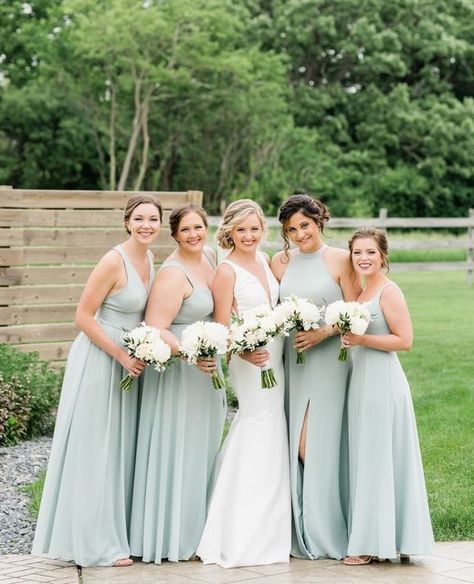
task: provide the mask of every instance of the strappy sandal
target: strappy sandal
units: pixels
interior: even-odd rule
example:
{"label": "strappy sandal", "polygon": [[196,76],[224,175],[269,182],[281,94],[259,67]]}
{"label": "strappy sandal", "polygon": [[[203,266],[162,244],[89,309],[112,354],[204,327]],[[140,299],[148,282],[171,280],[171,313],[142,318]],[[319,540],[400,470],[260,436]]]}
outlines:
{"label": "strappy sandal", "polygon": [[343,559],[343,563],[346,565],[353,566],[357,566],[370,564],[373,560],[373,556],[369,555],[362,555],[360,556],[348,556]]}

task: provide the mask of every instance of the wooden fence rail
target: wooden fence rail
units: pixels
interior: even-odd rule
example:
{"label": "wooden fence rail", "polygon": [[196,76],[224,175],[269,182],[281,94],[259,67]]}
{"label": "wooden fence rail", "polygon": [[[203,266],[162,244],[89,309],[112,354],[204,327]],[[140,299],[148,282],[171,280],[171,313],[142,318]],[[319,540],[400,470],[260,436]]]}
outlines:
{"label": "wooden fence rail", "polygon": [[[373,218],[331,218],[328,222],[325,232],[328,237],[327,242],[336,247],[347,249],[347,239],[337,239],[337,234],[331,234],[331,229],[356,229],[362,226],[369,226],[382,228],[386,230],[393,229],[447,229],[458,228],[467,229],[467,239],[455,238],[431,239],[421,240],[408,238],[404,240],[394,239],[390,241],[390,250],[425,250],[448,249],[461,249],[466,250],[466,261],[436,262],[398,262],[390,264],[393,271],[412,271],[467,270],[467,283],[472,284],[474,265],[474,209],[470,209],[468,217],[464,218],[405,218],[387,217],[387,209],[380,209],[379,217]],[[268,250],[282,249],[282,241],[279,237],[276,241],[266,241],[265,245]],[[268,228],[280,230],[280,224],[276,218],[267,218]],[[213,215],[210,219],[210,225],[217,226],[222,218]]]}
{"label": "wooden fence rail", "polygon": [[[6,342],[25,350],[38,351],[41,358],[58,363],[66,358],[71,342],[78,333],[73,324],[76,305],[91,270],[97,261],[104,253],[127,237],[123,227],[123,210],[126,201],[134,192],[27,190],[0,187],[0,342]],[[164,207],[164,226],[153,249],[157,262],[161,262],[175,247],[167,227],[167,219],[171,210],[183,202],[202,203],[202,192],[196,191],[179,192],[154,192]]]}
{"label": "wooden fence rail", "polygon": [[[125,239],[122,222],[124,204],[132,192],[88,191],[23,190],[0,186],[0,342],[7,342],[24,350],[37,350],[42,358],[57,364],[63,362],[77,332],[73,324],[76,305],[90,271],[99,258],[114,245]],[[331,229],[343,228],[354,229],[362,225],[372,225],[387,228],[431,229],[444,228],[467,228],[467,239],[392,240],[391,249],[465,249],[468,255],[465,262],[412,263],[394,264],[393,269],[427,270],[466,269],[471,283],[474,264],[474,210],[465,218],[389,218],[383,210],[378,218],[362,219],[332,218],[327,226],[331,245],[346,247],[346,241],[337,241],[337,235],[331,237]],[[166,223],[171,209],[184,202],[202,203],[202,192],[196,191],[152,193],[161,200],[165,213],[165,222],[158,241],[153,250],[159,263],[175,248]],[[281,248],[281,241],[267,242],[270,247]],[[221,218],[211,216],[210,223],[216,225]],[[275,220],[269,220],[272,227],[279,225]]]}

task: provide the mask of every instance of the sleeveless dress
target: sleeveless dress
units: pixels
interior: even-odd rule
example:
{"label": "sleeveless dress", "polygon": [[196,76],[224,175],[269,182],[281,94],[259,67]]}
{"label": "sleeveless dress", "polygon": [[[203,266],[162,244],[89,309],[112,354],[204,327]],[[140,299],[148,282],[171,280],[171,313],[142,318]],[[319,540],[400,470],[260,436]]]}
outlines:
{"label": "sleeveless dress", "polygon": [[[268,345],[270,361],[279,384],[271,389],[262,389],[260,369],[237,356],[232,357],[229,366],[230,380],[239,400],[239,410],[233,421],[220,458],[217,476],[204,532],[196,553],[204,563],[216,563],[225,568],[288,562],[291,542],[291,510],[289,481],[287,434],[283,403],[284,399],[284,374],[282,364],[282,343],[279,339]],[[244,314],[246,310],[269,302],[266,291],[255,276],[230,260],[224,260],[236,273],[234,296],[239,314]],[[265,260],[259,255],[260,262],[264,265],[273,307],[278,298],[278,284]]]}
{"label": "sleeveless dress", "polygon": [[[118,362],[92,342],[82,331],[72,345],[67,362],[46,478],[32,551],[33,554],[45,554],[50,557],[73,561],[82,566],[106,566],[130,555],[128,538],[135,454],[139,392],[136,383],[128,393],[120,390],[120,381],[127,373]],[[122,256],[127,275],[127,284],[123,289],[106,297],[96,316],[106,334],[119,346],[123,328],[132,329],[142,320],[148,294],[154,274],[151,256],[148,290],[121,246],[115,248]]]}
{"label": "sleeveless dress", "polygon": [[[387,352],[361,346],[350,348],[353,353],[353,370],[349,388],[348,409],[350,466],[350,506],[348,555],[373,555],[383,558],[396,558],[397,553],[429,555],[432,551],[433,539],[415,418],[409,385],[396,352]],[[370,308],[373,319],[367,330],[367,334],[391,334],[380,305],[381,292],[388,286],[396,285],[389,281],[376,295],[370,303]]]}
{"label": "sleeveless dress", "polygon": [[[347,528],[346,524],[348,488],[347,452],[344,452],[346,434],[345,407],[349,363],[338,362],[340,343],[339,337],[331,337],[305,352],[306,364],[297,364],[292,335],[285,342],[286,405],[289,426],[290,470],[293,523],[292,556],[311,559],[326,557],[339,559],[345,556],[347,547]],[[315,253],[297,253],[291,258],[280,284],[280,299],[292,294],[308,299],[319,306],[343,299],[342,290],[329,273],[323,256],[328,245],[324,245]],[[305,413],[308,408],[305,465],[299,461],[299,444]]]}
{"label": "sleeveless dress", "polygon": [[[209,487],[212,481],[215,458],[220,446],[226,413],[226,399],[224,390],[217,391],[213,388],[211,378],[193,365],[179,360],[161,374],[148,366],[144,374],[135,471],[130,544],[133,556],[142,557],[143,561],[159,563],[164,559],[172,561],[187,560],[194,555],[205,523]],[[192,294],[184,301],[170,328],[171,332],[179,338],[186,326],[200,320],[211,320],[214,308],[211,290],[195,283],[186,266],[177,260],[167,260],[161,268],[174,267],[182,270],[193,288]]]}

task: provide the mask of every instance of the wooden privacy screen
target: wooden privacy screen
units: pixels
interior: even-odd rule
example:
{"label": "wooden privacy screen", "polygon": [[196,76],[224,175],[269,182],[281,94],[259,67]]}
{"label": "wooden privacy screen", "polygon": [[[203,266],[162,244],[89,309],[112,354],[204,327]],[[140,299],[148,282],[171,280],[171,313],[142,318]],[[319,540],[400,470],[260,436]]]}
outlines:
{"label": "wooden privacy screen", "polygon": [[[38,351],[42,359],[54,362],[63,361],[77,332],[73,324],[76,305],[91,269],[104,253],[127,238],[123,225],[123,211],[126,201],[134,192],[27,190],[1,188],[0,193],[0,342],[8,343],[27,351]],[[161,262],[174,248],[167,222],[170,210],[184,202],[202,203],[202,192],[150,192],[160,200],[165,211],[163,225],[157,244],[152,248],[157,262]]]}

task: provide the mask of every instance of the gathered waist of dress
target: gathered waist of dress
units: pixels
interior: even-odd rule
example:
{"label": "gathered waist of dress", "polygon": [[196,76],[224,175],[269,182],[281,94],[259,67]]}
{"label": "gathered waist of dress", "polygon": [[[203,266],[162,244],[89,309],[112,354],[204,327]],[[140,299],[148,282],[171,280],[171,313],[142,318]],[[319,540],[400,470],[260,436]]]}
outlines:
{"label": "gathered waist of dress", "polygon": [[110,310],[100,310],[97,314],[96,318],[98,322],[104,325],[121,331],[122,329],[130,330],[136,327],[143,319],[143,314],[138,313],[121,313],[116,311]]}

